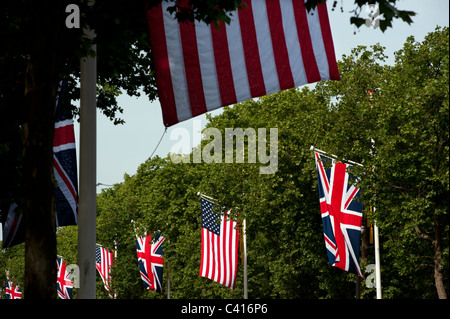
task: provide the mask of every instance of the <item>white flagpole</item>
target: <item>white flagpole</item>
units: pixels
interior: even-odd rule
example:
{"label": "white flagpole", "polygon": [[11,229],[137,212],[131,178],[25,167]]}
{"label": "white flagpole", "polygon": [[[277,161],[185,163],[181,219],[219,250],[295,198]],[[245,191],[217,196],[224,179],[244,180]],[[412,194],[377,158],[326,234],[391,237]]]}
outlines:
{"label": "white flagpole", "polygon": [[[337,156],[333,154],[329,154],[326,152],[322,150],[315,148],[312,144],[310,147],[310,151],[314,151],[325,155],[333,158],[335,159],[339,158]],[[346,162],[348,162],[347,163],[363,167],[363,165],[359,163],[350,160],[344,159],[342,160]]]}
{"label": "white flagpole", "polygon": [[[80,287],[78,291],[78,297],[81,299],[96,299],[96,269],[95,265],[96,245],[96,89],[97,67],[95,55],[81,58],[80,65],[80,177],[78,229],[78,264],[80,268]],[[94,30],[85,30],[85,35],[88,39],[92,39],[96,36]],[[91,49],[96,53],[96,45],[92,44]],[[94,1],[90,1],[91,6]]]}
{"label": "white flagpole", "polygon": [[213,201],[217,202],[217,200],[213,198],[203,194],[199,192],[197,192],[197,195]]}
{"label": "white flagpole", "polygon": [[246,232],[246,219],[244,219],[243,222],[243,239],[244,263],[244,272],[243,277],[244,283],[244,299],[248,299],[248,289],[247,270],[247,251]]}

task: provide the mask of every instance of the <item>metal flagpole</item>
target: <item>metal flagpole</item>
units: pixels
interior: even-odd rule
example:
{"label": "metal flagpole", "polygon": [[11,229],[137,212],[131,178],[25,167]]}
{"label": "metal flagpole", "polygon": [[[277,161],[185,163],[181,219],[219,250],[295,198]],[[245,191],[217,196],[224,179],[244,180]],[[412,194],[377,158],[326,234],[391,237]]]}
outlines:
{"label": "metal flagpole", "polygon": [[[379,233],[378,228],[376,222],[376,220],[374,220],[374,237],[375,259],[375,277],[376,293],[377,299],[382,299],[381,282],[380,256],[379,241]],[[370,154],[374,156],[375,154],[374,150],[375,148],[375,140],[371,138],[371,143],[372,143],[371,147]],[[373,208],[373,212],[375,213],[376,209],[375,205]],[[375,172],[375,166],[372,167],[373,171]]]}
{"label": "metal flagpole", "polygon": [[[95,264],[96,246],[96,81],[97,75],[96,56],[88,56],[82,58],[80,62],[80,180],[78,228],[78,264],[80,268],[80,287],[78,291],[78,295],[80,299],[96,299],[96,268]],[[85,35],[88,39],[92,39],[96,36],[93,30],[85,30]],[[96,46],[94,43],[91,48],[96,53]]]}
{"label": "metal flagpole", "polygon": [[244,255],[244,272],[243,277],[244,283],[244,299],[248,299],[248,290],[247,271],[247,252],[246,233],[246,219],[244,219],[243,222],[243,243],[244,249],[243,247]]}
{"label": "metal flagpole", "polygon": [[199,192],[197,192],[197,195],[213,201],[216,201],[217,203],[217,200],[213,198],[203,194]]}

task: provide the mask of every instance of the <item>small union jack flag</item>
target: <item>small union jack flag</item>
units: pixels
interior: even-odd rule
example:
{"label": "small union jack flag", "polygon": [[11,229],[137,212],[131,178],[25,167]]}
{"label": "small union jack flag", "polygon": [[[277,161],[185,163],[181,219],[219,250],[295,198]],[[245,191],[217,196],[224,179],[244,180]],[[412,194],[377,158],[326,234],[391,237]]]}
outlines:
{"label": "small union jack flag", "polygon": [[68,90],[66,81],[62,81],[59,88],[55,114],[55,126],[53,146],[53,166],[54,176],[57,183],[55,190],[55,198],[56,222],[58,226],[76,225],[78,220],[78,197],[76,153],[74,129],[72,115],[69,109],[70,104],[70,100],[67,95]]}
{"label": "small union jack flag", "polygon": [[146,289],[153,290],[158,293],[162,293],[162,286],[163,264],[164,261],[163,256],[163,247],[162,245],[165,239],[164,236],[156,235],[153,241],[150,235],[136,238],[136,247],[140,273],[144,285]]}
{"label": "small union jack flag", "polygon": [[359,200],[360,194],[360,189],[351,184],[352,177],[348,172],[351,165],[336,162],[335,160],[321,154],[315,152],[315,158],[318,175],[318,183],[321,213],[324,233],[325,244],[327,251],[329,261],[331,265],[362,276],[359,265],[359,256],[361,231],[362,213],[362,205]]}
{"label": "small union jack flag", "polygon": [[22,293],[19,285],[14,286],[13,281],[12,282],[9,278],[9,273],[10,272],[6,271],[6,278],[7,276],[6,285],[6,291],[5,289],[6,295],[6,299],[21,299],[22,297]]}
{"label": "small union jack flag", "polygon": [[57,257],[57,288],[58,296],[62,299],[72,299],[72,297],[73,283],[71,279],[69,279],[70,274],[67,270],[66,266],[67,266],[63,259],[61,257]]}

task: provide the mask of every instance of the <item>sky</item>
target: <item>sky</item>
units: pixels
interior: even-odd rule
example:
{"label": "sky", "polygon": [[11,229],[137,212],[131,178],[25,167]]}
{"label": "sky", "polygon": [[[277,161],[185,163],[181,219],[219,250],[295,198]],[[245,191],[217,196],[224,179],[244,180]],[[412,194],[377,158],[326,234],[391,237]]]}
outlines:
{"label": "sky", "polygon": [[[97,194],[103,189],[124,181],[124,174],[134,175],[139,165],[145,162],[154,152],[154,156],[166,157],[169,152],[177,151],[177,146],[180,139],[176,134],[171,138],[178,128],[183,128],[189,131],[192,138],[189,144],[184,146],[189,150],[199,142],[191,141],[206,124],[206,115],[201,115],[168,128],[155,152],[155,149],[165,129],[162,119],[160,104],[158,100],[151,102],[143,95],[139,98],[133,97],[123,94],[118,99],[118,103],[124,110],[120,117],[126,121],[124,125],[115,125],[101,113],[97,112],[97,183],[102,184],[97,187]],[[416,12],[411,25],[397,19],[392,23],[393,27],[383,32],[378,28],[362,26],[358,29],[350,23],[351,12],[355,7],[352,0],[337,1],[336,9],[332,11],[332,1],[328,1],[328,11],[336,57],[339,61],[345,55],[349,55],[352,49],[359,45],[369,46],[378,43],[385,47],[385,53],[388,57],[387,64],[394,64],[394,52],[401,49],[407,38],[413,35],[417,41],[421,42],[428,33],[434,31],[437,26],[449,26],[449,0],[401,0],[397,1],[398,8]],[[75,121],[75,135],[77,146],[77,156],[79,156],[79,123]],[[360,17],[367,18],[369,10],[363,7]],[[210,112],[213,116],[221,113],[223,108]],[[0,240],[2,236],[0,227]]]}
{"label": "sky", "polygon": [[[177,128],[187,128],[192,138],[206,123],[206,116],[202,115],[169,127],[158,148],[154,151],[165,129],[162,120],[162,115],[159,100],[149,102],[145,96],[137,98],[123,94],[117,100],[124,110],[120,117],[125,120],[125,124],[116,126],[101,113],[97,114],[97,183],[103,184],[96,187],[99,194],[104,187],[123,182],[125,174],[134,175],[139,165],[145,162],[153,154],[164,158],[171,151],[178,149],[177,144],[181,138],[175,134]],[[414,11],[416,14],[411,25],[396,19],[393,23],[393,28],[389,28],[384,33],[378,28],[362,26],[358,29],[350,23],[351,12],[355,7],[352,1],[338,1],[336,8],[333,12],[331,6],[332,2],[328,0],[328,11],[335,49],[336,57],[339,61],[344,54],[349,55],[352,49],[359,45],[369,46],[378,43],[385,47],[385,53],[388,57],[387,64],[394,64],[394,52],[401,49],[407,38],[412,34],[418,42],[422,41],[427,34],[435,30],[436,26],[449,26],[449,0],[424,1],[420,0],[401,0],[396,3],[399,9]],[[370,13],[368,9],[362,8],[361,17],[365,18]],[[189,144],[184,146],[190,150],[194,145],[192,139]],[[79,137],[79,127],[76,123],[75,128],[76,137]],[[214,115],[220,114],[223,109],[210,112]]]}

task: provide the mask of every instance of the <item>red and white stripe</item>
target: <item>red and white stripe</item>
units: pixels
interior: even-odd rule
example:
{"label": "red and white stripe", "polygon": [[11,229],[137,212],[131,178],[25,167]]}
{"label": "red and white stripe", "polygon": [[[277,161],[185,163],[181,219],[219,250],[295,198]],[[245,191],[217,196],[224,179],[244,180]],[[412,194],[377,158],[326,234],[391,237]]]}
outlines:
{"label": "red and white stripe", "polygon": [[208,278],[234,290],[236,280],[238,260],[239,230],[235,229],[237,223],[229,219],[227,219],[225,215],[221,217],[220,236],[213,233],[202,227],[202,246],[200,272],[200,276]]}
{"label": "red and white stripe", "polygon": [[162,107],[164,124],[168,126],[223,106],[306,84],[328,79],[339,80],[339,74],[336,61],[326,5],[318,5],[316,9],[308,13],[302,0],[245,0],[246,8],[239,10],[232,15],[230,25],[221,22],[218,30],[213,24],[208,25],[203,22],[178,23],[166,10],[170,4],[166,2],[147,10],[147,17],[160,102]]}
{"label": "red and white stripe", "polygon": [[[102,247],[96,246],[96,254],[100,254],[100,258],[96,258],[96,267],[103,281],[105,289],[108,291],[112,290],[111,289],[111,280],[110,271],[113,264],[113,252],[111,251],[106,250],[108,249]],[[111,299],[112,298],[112,294],[110,294]]]}

